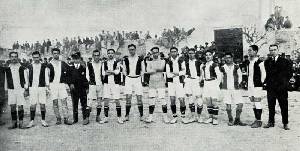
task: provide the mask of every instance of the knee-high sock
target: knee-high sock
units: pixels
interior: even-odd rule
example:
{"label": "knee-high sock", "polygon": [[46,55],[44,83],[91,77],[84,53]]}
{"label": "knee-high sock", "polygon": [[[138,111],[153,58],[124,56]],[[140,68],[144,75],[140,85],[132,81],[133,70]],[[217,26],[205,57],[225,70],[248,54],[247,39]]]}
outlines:
{"label": "knee-high sock", "polygon": [[11,111],[11,117],[12,121],[16,121],[17,119],[17,111]]}
{"label": "knee-high sock", "polygon": [[180,106],[180,108],[181,116],[185,116],[186,106]]}
{"label": "knee-high sock", "polygon": [[173,116],[176,116],[176,105],[172,105],[170,106]]}
{"label": "knee-high sock", "polygon": [[138,104],[138,108],[140,115],[141,118],[143,115],[143,105],[141,103],[139,106]]}
{"label": "knee-high sock", "polygon": [[104,110],[105,117],[108,117],[109,108],[110,107],[106,106],[105,105]]}
{"label": "knee-high sock", "polygon": [[195,111],[195,105],[196,104],[193,103],[189,104],[189,106],[191,113],[194,113]]}
{"label": "knee-high sock", "polygon": [[149,105],[149,114],[153,114],[154,113],[155,105]]}
{"label": "knee-high sock", "polygon": [[226,109],[229,121],[232,121],[233,120],[232,111],[231,109]]}
{"label": "knee-high sock", "polygon": [[19,120],[22,121],[24,117],[24,110],[19,110],[18,113]]}
{"label": "knee-high sock", "polygon": [[163,113],[167,113],[167,105],[162,105],[162,109]]}
{"label": "knee-high sock", "polygon": [[97,107],[96,109],[97,111],[96,115],[99,116],[101,112],[101,107]]}
{"label": "knee-high sock", "polygon": [[41,110],[42,121],[43,120],[45,120],[46,110]]}
{"label": "knee-high sock", "polygon": [[131,107],[131,105],[130,104],[126,104],[126,116],[129,116],[130,111]]}
{"label": "knee-high sock", "polygon": [[203,109],[203,105],[197,105],[197,114],[200,115],[201,114]]}
{"label": "knee-high sock", "polygon": [[242,112],[242,109],[237,108],[236,111],[236,119],[240,119],[240,116]]}
{"label": "knee-high sock", "polygon": [[[31,110],[30,113],[30,120],[33,121],[35,117],[36,110]],[[42,111],[41,110],[41,112],[42,112]]]}
{"label": "knee-high sock", "polygon": [[116,106],[117,116],[117,117],[121,117],[121,106]]}

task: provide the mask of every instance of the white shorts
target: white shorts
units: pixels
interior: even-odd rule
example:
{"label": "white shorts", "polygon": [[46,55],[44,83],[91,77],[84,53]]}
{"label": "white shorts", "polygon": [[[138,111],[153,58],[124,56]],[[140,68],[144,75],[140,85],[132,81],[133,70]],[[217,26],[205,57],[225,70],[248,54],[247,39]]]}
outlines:
{"label": "white shorts", "polygon": [[215,99],[219,99],[220,95],[220,89],[219,85],[218,80],[213,80],[211,81],[204,81],[203,93],[203,97],[207,97],[206,98],[210,97]]}
{"label": "white shorts", "polygon": [[248,97],[255,96],[253,97],[262,98],[260,97],[266,96],[266,92],[265,94],[263,89],[262,91],[262,87],[249,87],[247,91],[246,89],[246,93]]}
{"label": "white shorts", "polygon": [[160,99],[165,98],[165,88],[155,88],[157,89],[153,88],[150,88],[149,91],[149,97],[152,98],[157,97],[158,98],[162,98]]}
{"label": "white shorts", "polygon": [[241,90],[222,90],[223,100],[225,104],[237,104],[244,103],[242,96],[242,92],[244,91]]}
{"label": "white shorts", "polygon": [[107,84],[105,83],[103,87],[103,98],[110,99],[120,99],[120,92],[119,85],[117,84]]}
{"label": "white shorts", "polygon": [[186,79],[184,89],[185,89],[185,93],[193,96],[201,96],[202,92],[200,86],[200,84],[198,83],[200,83],[198,79]]}
{"label": "white shorts", "polygon": [[24,93],[24,89],[22,88],[20,89],[8,89],[8,103],[9,105],[13,104],[20,105],[24,105],[25,103]]}
{"label": "white shorts", "polygon": [[50,96],[51,100],[60,99],[64,99],[68,97],[68,95],[67,91],[68,85],[64,83],[60,83],[58,84],[50,84]]}
{"label": "white shorts", "polygon": [[124,93],[127,94],[133,94],[133,90],[134,91],[136,95],[143,95],[143,87],[141,82],[141,78],[140,77],[136,78],[134,78],[126,77],[125,84],[125,88]]}
{"label": "white shorts", "polygon": [[176,83],[168,82],[168,95],[170,96],[174,96],[178,98],[183,98],[184,96],[184,91],[183,84],[181,83]]}
{"label": "white shorts", "polygon": [[103,96],[103,85],[89,85],[89,88],[88,99],[95,99],[99,98]]}
{"label": "white shorts", "polygon": [[46,91],[46,87],[30,87],[29,90],[30,104],[32,105],[40,103],[41,104],[46,104],[47,97],[46,94],[47,94]]}

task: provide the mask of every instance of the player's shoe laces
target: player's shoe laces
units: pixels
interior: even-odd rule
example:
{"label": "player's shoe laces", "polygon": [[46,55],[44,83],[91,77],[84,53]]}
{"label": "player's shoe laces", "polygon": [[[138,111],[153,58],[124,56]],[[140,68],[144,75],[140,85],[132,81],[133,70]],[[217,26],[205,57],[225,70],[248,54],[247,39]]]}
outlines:
{"label": "player's shoe laces", "polygon": [[124,120],[120,117],[119,118],[118,116],[117,121],[119,124],[124,124]]}
{"label": "player's shoe laces", "polygon": [[49,127],[48,123],[44,120],[41,120],[41,123],[43,127]]}
{"label": "player's shoe laces", "polygon": [[182,117],[182,123],[186,124],[190,123],[189,119],[185,118],[187,117]]}
{"label": "player's shoe laces", "polygon": [[205,121],[204,122],[205,124],[209,124],[213,122],[213,119],[211,118],[209,118]]}
{"label": "player's shoe laces", "polygon": [[213,119],[212,124],[214,125],[218,125],[219,123],[217,119]]}
{"label": "player's shoe laces", "polygon": [[198,117],[197,120],[198,123],[204,123],[204,118],[202,117]]}
{"label": "player's shoe laces", "polygon": [[35,127],[34,126],[34,121],[32,119],[26,127],[27,128]]}
{"label": "player's shoe laces", "polygon": [[170,124],[170,120],[167,115],[163,115],[163,119],[164,123],[168,124],[169,122]]}
{"label": "player's shoe laces", "polygon": [[170,120],[170,124],[174,124],[177,123],[178,117],[176,117],[178,116],[174,117]]}
{"label": "player's shoe laces", "polygon": [[104,117],[103,120],[102,119],[99,123],[101,124],[108,123],[108,117]]}
{"label": "player's shoe laces", "polygon": [[153,122],[153,116],[150,114],[145,121],[146,123],[150,123]]}
{"label": "player's shoe laces", "polygon": [[144,117],[142,116],[140,116],[140,121],[144,121]]}
{"label": "player's shoe laces", "polygon": [[129,116],[130,115],[126,116],[125,117],[124,121],[129,121]]}

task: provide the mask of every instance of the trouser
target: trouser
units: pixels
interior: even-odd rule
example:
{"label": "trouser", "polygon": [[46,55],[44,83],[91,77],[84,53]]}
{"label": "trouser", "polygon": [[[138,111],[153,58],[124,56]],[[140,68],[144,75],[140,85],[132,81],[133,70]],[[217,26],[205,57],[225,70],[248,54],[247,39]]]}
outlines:
{"label": "trouser", "polygon": [[3,108],[4,109],[6,104],[5,101],[5,93],[4,89],[0,88],[0,118],[3,112]]}
{"label": "trouser", "polygon": [[[62,108],[62,113],[64,118],[68,118],[68,109],[67,100],[66,98],[61,100]],[[61,116],[59,110],[58,99],[54,99],[56,100],[53,100],[53,105],[54,115],[55,113],[56,118],[61,119]]]}
{"label": "trouser", "polygon": [[275,123],[275,118],[274,120],[275,114],[276,99],[277,99],[281,110],[282,119],[282,123],[284,124],[288,124],[288,91],[286,90],[277,91],[273,90],[267,90],[268,110],[269,108],[269,123]]}
{"label": "trouser", "polygon": [[72,99],[73,107],[73,116],[74,120],[78,120],[78,106],[79,100],[80,100],[82,111],[83,119],[86,119],[87,118],[89,113],[87,112],[89,112],[87,108],[87,95],[85,94],[78,93],[74,92],[73,95]]}

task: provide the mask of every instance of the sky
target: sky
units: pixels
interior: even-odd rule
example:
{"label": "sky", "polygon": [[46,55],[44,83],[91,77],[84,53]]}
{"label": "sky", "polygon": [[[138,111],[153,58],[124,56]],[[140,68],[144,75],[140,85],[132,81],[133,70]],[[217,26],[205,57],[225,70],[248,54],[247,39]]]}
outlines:
{"label": "sky", "polygon": [[[107,30],[114,31],[119,30],[132,31],[141,30],[159,34],[165,28],[171,28],[174,26],[187,29],[194,27],[196,28],[194,35],[196,41],[200,43],[213,40],[213,30],[217,28],[222,28],[246,26],[255,24],[262,27],[263,22],[269,16],[272,0],[177,0],[84,0],[0,0],[0,46],[5,47],[10,47],[14,41],[24,42],[25,41],[34,42],[38,40],[41,41],[48,38],[53,39],[61,39],[66,36],[72,37],[76,36],[94,36],[98,34],[103,30]],[[300,25],[299,17],[293,17],[299,12],[295,7],[300,5],[299,1],[295,0],[276,0],[276,2],[284,7],[289,8],[284,13],[288,14],[292,20],[295,19],[295,24]]]}

